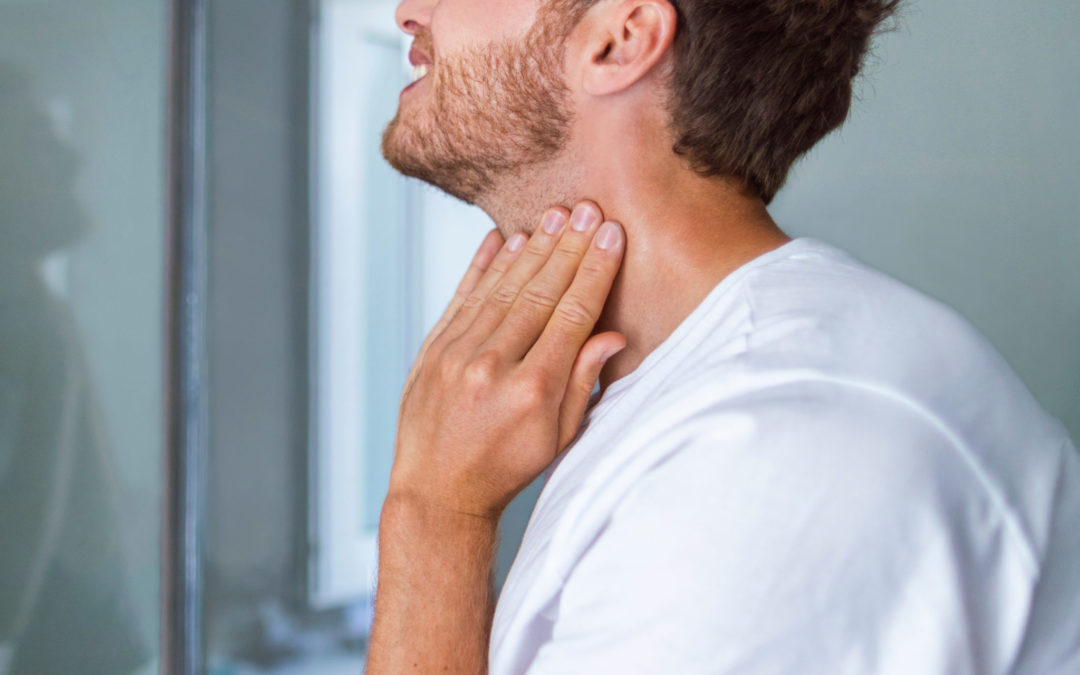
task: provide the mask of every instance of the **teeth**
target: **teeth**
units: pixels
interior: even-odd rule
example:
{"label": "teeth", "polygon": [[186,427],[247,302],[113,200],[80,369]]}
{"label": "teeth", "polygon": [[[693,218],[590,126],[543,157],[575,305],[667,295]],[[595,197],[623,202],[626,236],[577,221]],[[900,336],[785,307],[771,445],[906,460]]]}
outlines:
{"label": "teeth", "polygon": [[429,65],[423,64],[424,65],[413,66],[411,74],[411,81],[415,82],[424,77],[428,73],[429,69]]}

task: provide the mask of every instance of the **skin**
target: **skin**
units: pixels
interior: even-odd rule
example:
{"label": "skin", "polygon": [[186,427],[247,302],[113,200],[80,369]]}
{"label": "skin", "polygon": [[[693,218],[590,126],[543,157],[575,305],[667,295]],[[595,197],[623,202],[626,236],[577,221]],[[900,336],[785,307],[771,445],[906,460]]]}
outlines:
{"label": "skin", "polygon": [[[563,148],[520,169],[502,172],[474,202],[490,214],[499,228],[486,237],[447,311],[424,344],[403,393],[391,483],[380,521],[378,586],[367,673],[434,672],[485,673],[494,602],[493,567],[499,517],[509,502],[559,456],[578,430],[594,382],[603,388],[633,370],[733,269],[790,240],[769,217],[764,204],[732,177],[701,178],[674,154],[661,100],[675,24],[675,10],[664,0],[600,0],[571,31],[566,42],[564,77],[574,118]],[[398,25],[410,35],[430,31],[434,73],[441,59],[486,42],[525,37],[536,19],[539,1],[494,3],[483,0],[405,0],[397,10]],[[403,94],[398,116],[423,115],[435,78]],[[540,227],[547,213],[570,217],[569,204],[575,204],[571,220],[586,224],[583,232],[563,224],[555,235]],[[597,233],[606,217],[618,235],[608,248],[599,248]]]}

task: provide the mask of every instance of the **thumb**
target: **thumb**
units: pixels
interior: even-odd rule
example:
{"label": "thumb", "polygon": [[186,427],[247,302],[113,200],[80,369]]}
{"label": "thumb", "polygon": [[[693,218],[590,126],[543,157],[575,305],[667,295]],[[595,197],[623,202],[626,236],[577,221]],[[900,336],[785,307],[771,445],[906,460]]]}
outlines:
{"label": "thumb", "polygon": [[560,425],[558,451],[561,452],[577,435],[588,402],[603,367],[607,360],[626,346],[626,338],[615,332],[606,332],[591,337],[583,346],[574,363],[560,409],[559,420]]}

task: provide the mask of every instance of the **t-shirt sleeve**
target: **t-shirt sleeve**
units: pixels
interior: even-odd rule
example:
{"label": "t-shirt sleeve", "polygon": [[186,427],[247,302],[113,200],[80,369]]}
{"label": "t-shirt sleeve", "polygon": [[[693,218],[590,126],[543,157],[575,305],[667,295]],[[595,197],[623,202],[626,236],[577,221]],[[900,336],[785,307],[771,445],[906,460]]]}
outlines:
{"label": "t-shirt sleeve", "polygon": [[[862,391],[833,396],[769,401],[738,412],[747,434],[711,433],[702,425],[634,483],[590,545],[567,572],[549,641],[542,645],[527,671],[532,675],[559,673],[720,673],[789,674],[1005,672],[1019,638],[1035,573],[1021,538],[980,478],[977,461],[928,415],[903,402]],[[716,429],[736,420],[720,412],[712,420]]]}

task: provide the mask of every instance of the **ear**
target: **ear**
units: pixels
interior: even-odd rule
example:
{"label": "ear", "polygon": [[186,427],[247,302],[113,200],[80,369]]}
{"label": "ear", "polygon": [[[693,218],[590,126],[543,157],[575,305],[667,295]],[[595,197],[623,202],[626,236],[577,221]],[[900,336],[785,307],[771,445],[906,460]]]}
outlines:
{"label": "ear", "polygon": [[672,44],[676,28],[677,14],[672,4],[666,0],[622,0],[611,3],[600,3],[594,6],[595,14],[584,24],[588,27],[585,37],[583,89],[592,96],[604,96],[627,89],[645,76],[661,59]]}

